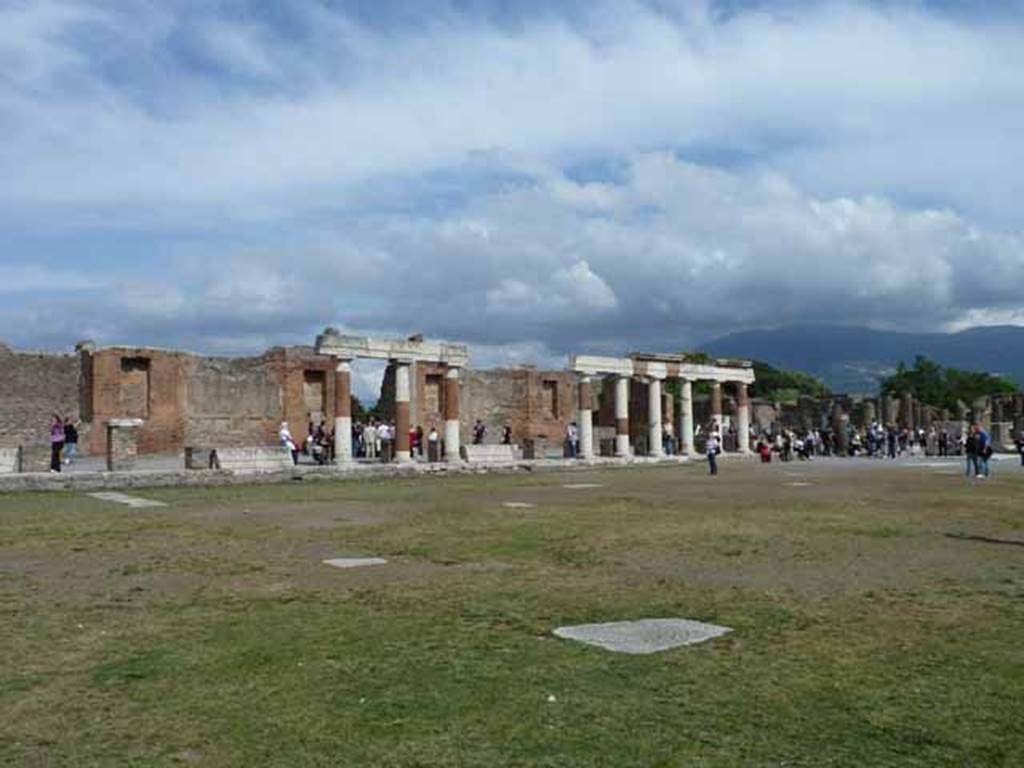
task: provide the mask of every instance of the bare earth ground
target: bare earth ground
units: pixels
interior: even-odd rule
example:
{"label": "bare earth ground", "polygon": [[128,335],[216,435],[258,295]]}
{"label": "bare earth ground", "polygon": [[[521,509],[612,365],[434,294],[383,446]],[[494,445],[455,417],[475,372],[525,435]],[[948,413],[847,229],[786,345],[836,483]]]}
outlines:
{"label": "bare earth ground", "polygon": [[[170,506],[137,511],[77,494],[0,495],[0,605],[4,654],[0,666],[0,765],[389,765],[1024,766],[1024,470],[1004,460],[991,481],[965,481],[954,462],[825,461],[766,466],[730,459],[719,478],[708,478],[702,466],[594,470],[586,473],[438,478],[137,491]],[[684,617],[733,627],[735,632],[704,645],[640,657],[621,656],[551,637],[555,626],[646,617]],[[385,556],[389,564],[342,572],[321,564],[326,557]],[[505,509],[503,502],[529,502],[534,508]]]}

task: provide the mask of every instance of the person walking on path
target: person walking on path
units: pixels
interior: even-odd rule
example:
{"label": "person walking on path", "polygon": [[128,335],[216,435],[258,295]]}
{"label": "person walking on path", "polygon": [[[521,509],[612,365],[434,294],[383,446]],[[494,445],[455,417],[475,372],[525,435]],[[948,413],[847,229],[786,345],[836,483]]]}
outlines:
{"label": "person walking on path", "polygon": [[717,456],[720,450],[720,439],[717,432],[712,431],[709,435],[706,444],[706,453],[709,465],[709,475],[714,476],[718,475],[717,460]]}
{"label": "person walking on path", "polygon": [[64,422],[64,465],[69,466],[71,465],[77,453],[78,439],[78,433],[75,425],[70,418],[66,418]]}
{"label": "person walking on path", "polygon": [[1015,442],[1016,448],[1020,456],[1021,466],[1024,466],[1024,431],[1019,432],[1017,438]]}

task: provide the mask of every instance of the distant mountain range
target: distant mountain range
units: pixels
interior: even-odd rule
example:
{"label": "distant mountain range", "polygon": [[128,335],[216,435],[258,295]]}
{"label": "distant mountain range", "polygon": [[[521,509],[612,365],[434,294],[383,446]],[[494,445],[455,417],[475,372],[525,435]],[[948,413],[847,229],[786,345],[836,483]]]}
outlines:
{"label": "distant mountain range", "polygon": [[1024,388],[1024,327],[1010,326],[979,327],[948,334],[921,334],[873,330],[865,327],[799,325],[767,330],[738,332],[708,342],[701,348],[712,355],[760,360],[779,368],[797,370],[817,376],[836,392],[859,393],[877,393],[880,379],[891,374],[901,360],[911,365],[917,355],[923,355],[945,366],[1002,375]]}

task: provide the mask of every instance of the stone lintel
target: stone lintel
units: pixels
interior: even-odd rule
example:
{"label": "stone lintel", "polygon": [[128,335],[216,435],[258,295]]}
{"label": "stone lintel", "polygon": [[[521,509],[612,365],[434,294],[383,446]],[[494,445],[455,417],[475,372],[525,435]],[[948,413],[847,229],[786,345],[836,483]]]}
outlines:
{"label": "stone lintel", "polygon": [[463,344],[435,341],[391,339],[343,335],[332,329],[328,329],[317,337],[315,348],[317,354],[331,356],[341,359],[376,359],[389,361],[441,363],[457,367],[464,367],[468,361],[468,347]]}
{"label": "stone lintel", "polygon": [[685,362],[685,356],[659,355],[646,355],[623,358],[583,355],[570,355],[569,368],[574,372],[591,375],[612,374],[627,376],[639,375],[660,379],[677,377],[692,380],[702,380],[751,384],[756,380],[752,366],[746,367],[725,366],[714,364]]}

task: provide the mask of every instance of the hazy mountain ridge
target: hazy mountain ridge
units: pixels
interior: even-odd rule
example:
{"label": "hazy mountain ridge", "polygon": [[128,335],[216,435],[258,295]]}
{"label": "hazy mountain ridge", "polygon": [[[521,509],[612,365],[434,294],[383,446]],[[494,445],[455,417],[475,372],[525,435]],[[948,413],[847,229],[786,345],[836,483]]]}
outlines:
{"label": "hazy mountain ridge", "polygon": [[1012,326],[977,327],[950,334],[912,333],[881,331],[863,327],[802,325],[766,330],[738,332],[707,342],[702,348],[713,355],[759,359],[777,367],[802,371],[817,376],[836,392],[877,392],[879,380],[893,372],[900,361],[911,363],[917,355],[923,355],[945,366],[1003,375],[1024,388],[1024,327]]}

